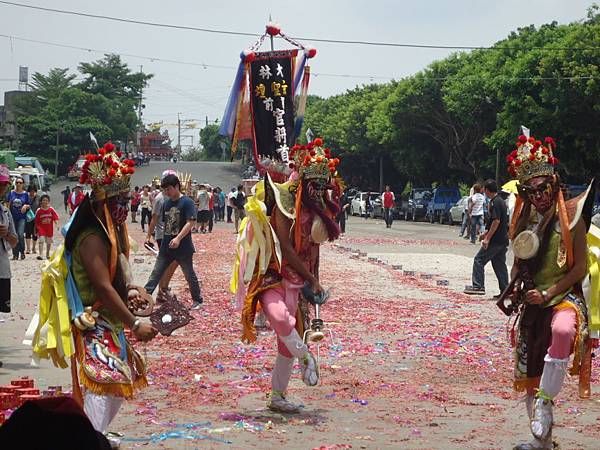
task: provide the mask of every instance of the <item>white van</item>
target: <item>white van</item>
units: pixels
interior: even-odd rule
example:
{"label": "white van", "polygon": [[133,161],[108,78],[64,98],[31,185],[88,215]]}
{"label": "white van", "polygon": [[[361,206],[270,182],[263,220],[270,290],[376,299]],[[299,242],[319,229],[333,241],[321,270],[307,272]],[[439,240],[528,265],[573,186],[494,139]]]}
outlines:
{"label": "white van", "polygon": [[15,178],[19,177],[24,180],[24,189],[26,190],[31,185],[35,186],[39,193],[44,192],[49,190],[49,185],[45,174],[39,172],[36,168],[28,167],[22,167],[10,171],[11,181],[14,187]]}

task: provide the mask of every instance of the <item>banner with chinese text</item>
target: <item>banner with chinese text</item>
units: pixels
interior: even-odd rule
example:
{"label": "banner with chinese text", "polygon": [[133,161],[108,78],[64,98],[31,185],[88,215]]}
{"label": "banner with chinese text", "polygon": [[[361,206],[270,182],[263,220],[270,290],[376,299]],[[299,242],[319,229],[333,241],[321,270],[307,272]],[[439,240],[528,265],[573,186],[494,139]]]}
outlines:
{"label": "banner with chinese text", "polygon": [[256,53],[256,59],[250,63],[250,89],[255,156],[261,156],[284,162],[289,162],[289,150],[294,131],[294,101],[293,82],[294,60],[297,54],[297,50],[288,50]]}

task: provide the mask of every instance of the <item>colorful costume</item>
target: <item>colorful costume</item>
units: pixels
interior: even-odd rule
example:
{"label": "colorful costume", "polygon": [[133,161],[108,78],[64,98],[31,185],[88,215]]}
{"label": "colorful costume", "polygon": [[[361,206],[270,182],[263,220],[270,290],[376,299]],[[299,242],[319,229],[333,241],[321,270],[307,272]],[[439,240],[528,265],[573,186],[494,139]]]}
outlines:
{"label": "colorful costume", "polygon": [[57,249],[43,269],[41,294],[39,308],[39,321],[32,342],[34,357],[52,358],[55,365],[65,368],[70,357],[75,399],[81,395],[79,382],[84,389],[83,407],[95,428],[103,433],[116,414],[124,398],[132,398],[135,389],[147,386],[145,362],[126,339],[123,323],[111,314],[103,305],[103,300],[96,293],[84,264],[85,255],[81,253],[82,242],[92,235],[98,236],[105,244],[109,257],[109,272],[112,286],[126,304],[131,289],[142,290],[132,284],[129,262],[129,238],[123,217],[127,217],[127,203],[118,196],[130,192],[130,178],[134,171],[132,160],[120,161],[120,152],[115,152],[115,146],[108,142],[96,155],[88,155],[80,182],[90,185],[93,193],[82,201],[63,230],[65,244]]}
{"label": "colorful costume", "polygon": [[[515,390],[527,392],[526,402],[533,438],[531,442],[514,447],[521,450],[553,448],[552,435],[552,400],[561,390],[571,353],[574,354],[571,375],[585,374],[580,379],[580,395],[589,397],[589,379],[591,342],[588,324],[588,308],[598,308],[597,300],[583,297],[582,282],[588,279],[588,275],[557,293],[554,289],[575,268],[574,242],[583,238],[576,233],[585,233],[590,225],[591,200],[590,189],[574,199],[565,201],[555,170],[558,160],[554,155],[556,147],[553,138],[546,138],[545,144],[523,134],[519,139],[517,148],[508,157],[509,171],[519,182],[519,194],[512,219],[510,234],[515,255],[514,279],[518,281],[513,292],[513,310],[518,311],[517,332],[515,339]],[[537,291],[543,300],[541,304],[529,304],[525,298],[528,292]],[[547,290],[552,290],[552,295],[546,294]],[[578,256],[585,259],[586,255]]]}
{"label": "colorful costume", "polygon": [[267,405],[272,409],[285,412],[297,412],[299,407],[287,401],[285,396],[295,357],[300,361],[303,381],[310,387],[318,383],[318,366],[302,337],[308,323],[308,306],[300,291],[309,283],[290,263],[282,250],[277,230],[283,229],[277,221],[291,221],[290,238],[295,253],[309,272],[318,279],[319,271],[319,247],[321,243],[338,237],[339,229],[335,221],[338,210],[336,198],[339,194],[340,188],[335,176],[338,160],[331,157],[329,149],[322,149],[322,140],[318,138],[307,146],[294,146],[290,154],[296,161],[290,165],[294,170],[286,183],[276,183],[272,177],[282,177],[281,173],[268,172],[264,180],[255,186],[253,196],[249,197],[245,207],[246,217],[242,222],[237,243],[237,257],[231,288],[237,294],[238,304],[242,309],[243,342],[252,342],[256,340],[254,321],[259,307],[263,311],[278,339],[278,352],[272,375],[272,389]]}

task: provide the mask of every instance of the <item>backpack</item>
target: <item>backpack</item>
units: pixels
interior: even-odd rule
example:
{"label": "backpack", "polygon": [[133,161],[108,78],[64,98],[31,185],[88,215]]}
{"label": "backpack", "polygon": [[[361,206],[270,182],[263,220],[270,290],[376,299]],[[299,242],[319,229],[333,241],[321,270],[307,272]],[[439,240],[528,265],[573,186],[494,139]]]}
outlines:
{"label": "backpack", "polygon": [[245,194],[243,192],[239,191],[238,191],[236,195],[233,199],[233,203],[235,207],[239,209],[243,209],[246,202]]}

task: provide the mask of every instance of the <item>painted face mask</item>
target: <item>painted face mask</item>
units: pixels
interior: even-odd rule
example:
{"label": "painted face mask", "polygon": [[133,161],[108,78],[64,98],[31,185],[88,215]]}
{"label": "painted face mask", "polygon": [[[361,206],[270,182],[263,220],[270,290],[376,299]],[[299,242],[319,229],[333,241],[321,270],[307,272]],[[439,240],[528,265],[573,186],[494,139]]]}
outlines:
{"label": "painted face mask", "polygon": [[543,213],[549,209],[552,205],[554,197],[554,185],[551,179],[546,179],[539,183],[535,183],[532,185],[526,184],[520,187],[521,190],[527,197],[535,207],[538,212]]}
{"label": "painted face mask", "polygon": [[323,200],[326,189],[326,182],[323,180],[316,180],[308,183],[308,194],[311,200],[316,202],[320,202]]}
{"label": "painted face mask", "polygon": [[129,211],[129,204],[130,198],[126,197],[117,196],[110,199],[109,198],[108,207],[112,219],[115,224],[120,225],[124,223],[127,219]]}

